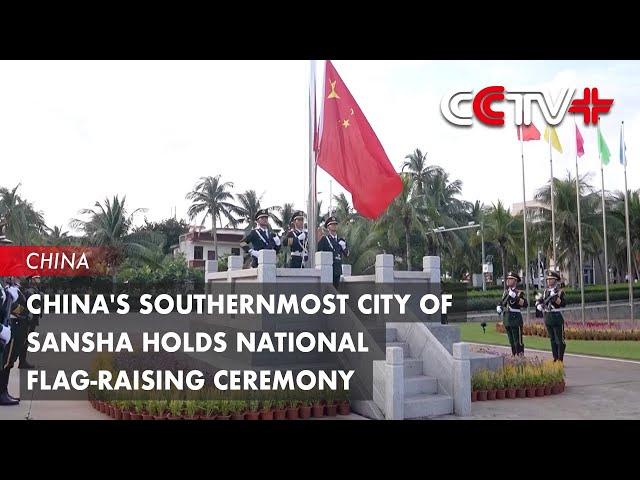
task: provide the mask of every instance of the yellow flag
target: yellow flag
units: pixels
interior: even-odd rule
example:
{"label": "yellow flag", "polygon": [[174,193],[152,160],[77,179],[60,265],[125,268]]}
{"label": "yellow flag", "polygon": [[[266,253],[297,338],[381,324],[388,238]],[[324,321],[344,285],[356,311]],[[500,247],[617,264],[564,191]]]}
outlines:
{"label": "yellow flag", "polygon": [[544,140],[549,143],[549,136],[551,139],[551,146],[559,152],[562,153],[563,151],[555,128],[547,125],[544,132]]}

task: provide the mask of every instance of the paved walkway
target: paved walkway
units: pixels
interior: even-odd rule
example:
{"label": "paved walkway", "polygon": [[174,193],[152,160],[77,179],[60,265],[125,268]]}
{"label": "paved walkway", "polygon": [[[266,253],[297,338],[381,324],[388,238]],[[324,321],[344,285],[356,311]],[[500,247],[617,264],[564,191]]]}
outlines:
{"label": "paved walkway", "polygon": [[[536,398],[488,401],[472,403],[472,415],[469,419],[640,419],[640,362],[627,360],[605,359],[573,354],[565,354],[566,389],[562,394]],[[550,353],[530,350],[525,355],[551,358]],[[507,351],[505,347],[491,346],[492,349]],[[445,416],[441,419],[458,419],[461,417]]]}

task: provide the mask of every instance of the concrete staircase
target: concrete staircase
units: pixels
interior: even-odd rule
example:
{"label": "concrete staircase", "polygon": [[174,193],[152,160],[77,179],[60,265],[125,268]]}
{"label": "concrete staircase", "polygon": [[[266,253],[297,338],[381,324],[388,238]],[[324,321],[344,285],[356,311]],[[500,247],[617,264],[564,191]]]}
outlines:
{"label": "concrete staircase", "polygon": [[404,415],[406,419],[432,417],[441,415],[452,414],[454,410],[453,398],[444,392],[437,379],[423,373],[423,359],[412,357],[409,344],[399,337],[398,329],[387,327],[386,332],[387,347],[397,346],[403,348],[404,364]]}

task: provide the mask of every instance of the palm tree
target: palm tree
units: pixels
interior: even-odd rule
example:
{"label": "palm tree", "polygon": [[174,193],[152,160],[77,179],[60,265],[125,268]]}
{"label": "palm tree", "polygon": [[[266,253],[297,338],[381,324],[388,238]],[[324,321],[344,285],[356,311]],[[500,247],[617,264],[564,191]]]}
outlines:
{"label": "palm tree", "polygon": [[20,197],[17,192],[20,186],[20,183],[10,190],[0,186],[0,218],[3,220],[1,224],[4,229],[4,234],[15,243],[19,245],[26,245],[32,243],[37,243],[45,232],[46,226],[42,212],[36,210],[31,203]]}
{"label": "palm tree", "polygon": [[107,266],[112,276],[115,285],[117,269],[124,259],[126,257],[148,260],[152,258],[150,252],[155,250],[158,245],[161,247],[164,240],[163,236],[154,232],[144,232],[130,233],[135,215],[145,209],[136,209],[129,214],[126,208],[126,196],[121,199],[116,195],[112,199],[106,198],[103,203],[96,202],[93,208],[80,210],[80,215],[86,215],[87,219],[71,219],[70,227],[80,230],[85,236],[85,241],[92,245],[108,248]]}
{"label": "palm tree", "polygon": [[286,203],[279,207],[278,210],[279,214],[275,217],[274,221],[277,226],[284,231],[287,231],[289,227],[291,218],[295,210],[292,203]]}
{"label": "palm tree", "polygon": [[69,245],[71,242],[71,237],[69,237],[68,232],[63,230],[63,226],[55,226],[52,229],[47,227],[47,232],[46,241],[48,245],[56,246]]}
{"label": "palm tree", "polygon": [[[570,275],[570,284],[575,286],[579,279],[579,263],[576,182],[570,171],[567,171],[566,178],[561,180],[554,177],[554,196],[557,264],[563,266]],[[583,242],[583,251],[596,257],[602,246],[601,234],[602,228],[601,197],[588,182],[589,175],[583,175],[579,179],[582,236]],[[545,205],[533,214],[532,231],[535,241],[545,249],[550,259],[552,250],[551,239],[552,233],[550,204],[551,194],[550,183],[537,190],[535,199]],[[616,227],[620,227],[620,221],[607,213],[607,220],[609,228],[609,238]],[[615,245],[615,238],[612,238],[611,246]]]}
{"label": "palm tree", "polygon": [[333,198],[335,202],[335,207],[333,207],[333,213],[337,218],[339,222],[350,222],[355,219],[360,217],[353,209],[348,199],[344,193],[340,193],[339,195],[334,195]]}
{"label": "palm tree", "polygon": [[[521,240],[518,218],[511,215],[510,211],[504,208],[502,203],[499,199],[497,204],[493,204],[486,212],[484,218],[485,240],[494,244],[500,255],[501,259],[503,276],[506,276],[507,270],[507,257],[509,250],[515,251]],[[506,288],[506,281],[504,285]]]}
{"label": "palm tree", "polygon": [[217,224],[222,222],[223,217],[227,219],[230,225],[235,226],[237,223],[233,215],[237,208],[231,201],[234,196],[228,191],[233,187],[233,183],[229,182],[221,182],[220,175],[213,177],[209,176],[200,178],[199,182],[195,186],[193,190],[186,195],[186,199],[191,200],[192,203],[188,210],[188,215],[190,219],[194,219],[200,214],[204,213],[201,225],[204,224],[207,217],[211,217],[212,227],[212,233],[214,244],[215,258],[218,259],[217,238]]}
{"label": "palm tree", "polygon": [[404,244],[404,256],[408,271],[412,269],[411,254],[411,233],[417,233],[422,236],[427,233],[425,222],[426,210],[422,197],[414,194],[412,177],[404,172],[401,176],[403,184],[403,190],[393,201],[379,219],[375,223],[375,228],[389,247],[394,250],[399,249],[401,240]]}
{"label": "palm tree", "polygon": [[243,193],[236,195],[238,204],[233,207],[232,212],[239,217],[235,222],[246,222],[245,230],[247,231],[251,229],[255,221],[255,216],[259,210],[266,208],[269,212],[269,216],[276,224],[280,220],[274,212],[280,210],[279,206],[265,207],[261,206],[263,195],[258,196],[255,190],[248,190]]}
{"label": "palm tree", "polygon": [[[627,268],[626,220],[625,215],[624,192],[619,190],[612,195],[612,214],[617,218],[617,225],[613,230],[614,247],[617,261],[620,271],[626,272]],[[627,192],[628,199],[629,221],[629,231],[631,246],[631,252],[632,268],[635,273],[635,278],[640,278],[640,272],[638,259],[640,252],[640,190]]]}
{"label": "palm tree", "polygon": [[414,152],[405,156],[405,161],[403,164],[401,171],[404,172],[406,168],[413,181],[413,186],[416,188],[418,195],[422,195],[431,172],[432,167],[426,166],[426,161],[427,153],[423,154],[420,149],[416,148]]}

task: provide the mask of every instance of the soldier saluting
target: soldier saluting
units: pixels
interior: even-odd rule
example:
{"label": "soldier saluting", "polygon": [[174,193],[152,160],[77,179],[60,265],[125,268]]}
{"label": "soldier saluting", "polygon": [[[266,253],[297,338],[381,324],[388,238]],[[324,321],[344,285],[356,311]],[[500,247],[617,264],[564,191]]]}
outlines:
{"label": "soldier saluting", "polygon": [[269,229],[269,217],[267,209],[261,209],[256,213],[255,218],[257,226],[246,235],[241,241],[242,248],[251,255],[252,262],[250,267],[255,268],[258,266],[258,251],[265,249],[279,251],[281,244],[281,240],[273,231]]}
{"label": "soldier saluting", "polygon": [[560,288],[559,283],[561,278],[559,273],[554,271],[548,270],[546,277],[547,288],[544,291],[542,297],[537,301],[536,306],[538,311],[544,312],[544,320],[551,344],[553,360],[562,362],[566,346],[564,335],[564,319],[562,313],[556,310],[566,307],[566,302],[564,290]]}
{"label": "soldier saluting", "polygon": [[513,355],[524,355],[523,332],[523,318],[521,312],[521,308],[526,308],[528,304],[523,291],[516,288],[521,279],[515,272],[509,272],[506,279],[507,288],[504,293],[500,303],[496,308],[498,314],[503,314],[503,323],[505,327]]}
{"label": "soldier saluting", "polygon": [[308,258],[307,248],[308,240],[308,233],[304,229],[304,212],[300,211],[295,211],[291,218],[292,227],[287,233],[284,240],[285,246],[290,247],[291,257],[289,265],[290,268],[304,268],[304,264]]}
{"label": "soldier saluting", "polygon": [[323,236],[320,240],[317,247],[317,251],[325,251],[332,252],[333,256],[333,284],[335,288],[338,288],[342,272],[342,262],[343,256],[349,256],[349,251],[345,239],[337,236],[337,228],[338,222],[335,216],[330,216],[325,220],[324,225],[328,232],[328,234]]}

